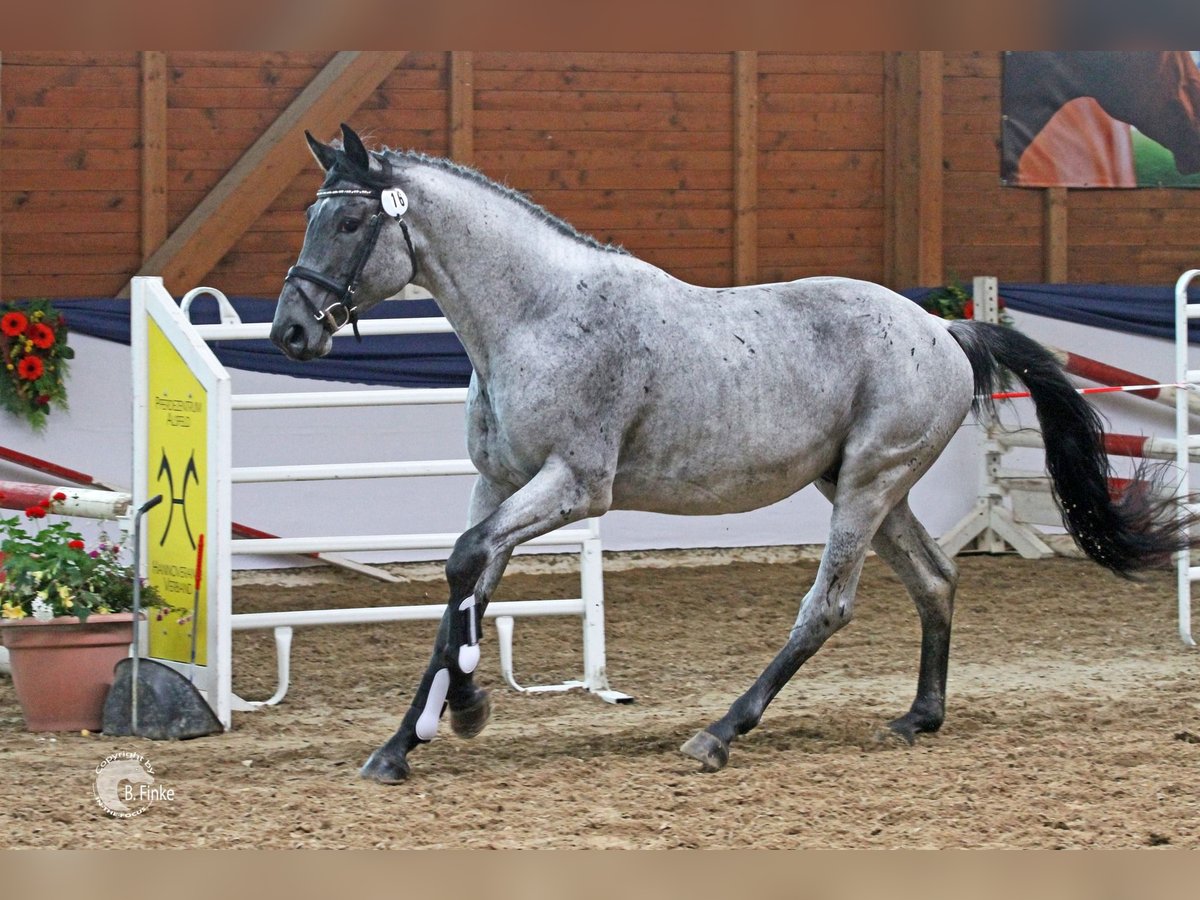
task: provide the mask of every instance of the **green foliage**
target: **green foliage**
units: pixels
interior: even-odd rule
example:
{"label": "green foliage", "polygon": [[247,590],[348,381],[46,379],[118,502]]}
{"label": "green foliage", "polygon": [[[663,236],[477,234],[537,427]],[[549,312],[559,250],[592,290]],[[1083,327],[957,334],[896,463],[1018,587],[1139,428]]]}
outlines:
{"label": "green foliage", "polygon": [[[81,536],[66,522],[47,524],[40,521],[47,511],[53,511],[53,498],[25,511],[25,518],[35,523],[33,530],[27,530],[18,516],[0,519],[0,578],[0,619],[20,619],[30,616],[43,620],[60,616],[74,616],[85,622],[92,613],[126,612],[132,610],[134,570],[120,560],[121,549],[117,544],[103,541],[90,551]],[[165,607],[165,603],[152,585],[142,587],[142,604],[148,607]]]}
{"label": "green foliage", "polygon": [[[932,314],[948,320],[974,318],[974,304],[971,296],[963,285],[953,281],[951,283],[931,291],[918,302],[924,309]],[[1003,298],[998,298],[999,324],[1012,326],[1012,320],[1007,311]]]}

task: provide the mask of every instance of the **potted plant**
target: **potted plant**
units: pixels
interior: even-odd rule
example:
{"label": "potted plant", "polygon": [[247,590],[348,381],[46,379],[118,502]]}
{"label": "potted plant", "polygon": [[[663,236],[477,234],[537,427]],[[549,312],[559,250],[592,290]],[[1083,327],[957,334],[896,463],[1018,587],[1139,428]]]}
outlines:
{"label": "potted plant", "polygon": [[[66,494],[55,494],[20,515],[0,519],[0,640],[8,650],[15,692],[29,731],[100,730],[102,709],[116,663],[128,655],[132,638],[132,600],[134,571],[121,560],[121,547],[105,540],[89,549],[82,537],[66,522],[45,523],[45,517]],[[167,607],[151,585],[142,587],[142,603],[163,615]]]}

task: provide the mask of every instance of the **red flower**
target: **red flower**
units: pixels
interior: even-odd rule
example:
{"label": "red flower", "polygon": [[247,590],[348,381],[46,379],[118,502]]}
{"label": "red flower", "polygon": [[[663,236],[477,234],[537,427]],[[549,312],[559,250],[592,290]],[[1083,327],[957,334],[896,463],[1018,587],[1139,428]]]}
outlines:
{"label": "red flower", "polygon": [[23,379],[30,381],[35,381],[43,375],[44,371],[44,365],[41,359],[35,356],[26,356],[18,363],[17,370],[19,376]]}
{"label": "red flower", "polygon": [[46,512],[41,506],[31,506],[25,510],[25,514],[28,518],[35,519],[45,518]]}
{"label": "red flower", "polygon": [[45,510],[49,510],[52,505],[54,501],[50,498],[46,498],[39,502],[38,506]]}
{"label": "red flower", "polygon": [[965,319],[973,319],[974,315],[974,308],[973,301],[969,300],[965,302],[962,311],[962,317]]}
{"label": "red flower", "polygon": [[13,311],[5,314],[0,319],[0,332],[10,337],[14,337],[23,333],[28,325],[28,321],[24,314],[20,312]]}
{"label": "red flower", "polygon": [[75,550],[82,550],[86,547],[84,541],[80,540],[72,540],[68,542],[68,548]]}
{"label": "red flower", "polygon": [[54,493],[51,499],[55,501],[61,502],[67,500],[67,496],[63,491],[59,491]]}
{"label": "red flower", "polygon": [[43,323],[34,323],[29,329],[28,338],[35,346],[41,349],[49,349],[55,342],[55,335],[53,330]]}

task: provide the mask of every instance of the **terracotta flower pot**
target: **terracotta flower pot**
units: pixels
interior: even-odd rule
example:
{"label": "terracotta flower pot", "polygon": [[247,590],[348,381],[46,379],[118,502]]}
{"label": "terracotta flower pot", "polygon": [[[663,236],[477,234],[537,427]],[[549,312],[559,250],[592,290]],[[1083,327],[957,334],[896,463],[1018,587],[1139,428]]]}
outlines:
{"label": "terracotta flower pot", "polygon": [[118,661],[128,655],[132,637],[132,613],[91,615],[85,624],[74,617],[61,617],[42,622],[32,618],[4,621],[0,626],[0,639],[9,651],[14,688],[29,731],[100,730],[103,706]]}

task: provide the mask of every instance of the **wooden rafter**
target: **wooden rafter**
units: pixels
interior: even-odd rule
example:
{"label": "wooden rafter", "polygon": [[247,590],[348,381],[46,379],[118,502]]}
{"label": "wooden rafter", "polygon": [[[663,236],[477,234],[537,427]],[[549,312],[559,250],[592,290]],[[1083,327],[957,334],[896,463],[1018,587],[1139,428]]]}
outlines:
{"label": "wooden rafter", "polygon": [[[303,135],[305,128],[325,137],[335,130],[339,122],[349,117],[403,60],[405,51],[344,51],[338,53],[254,143],[162,245],[146,260],[137,275],[161,275],[168,289],[176,294],[198,284],[311,160]],[[128,284],[121,295],[128,296]]]}

